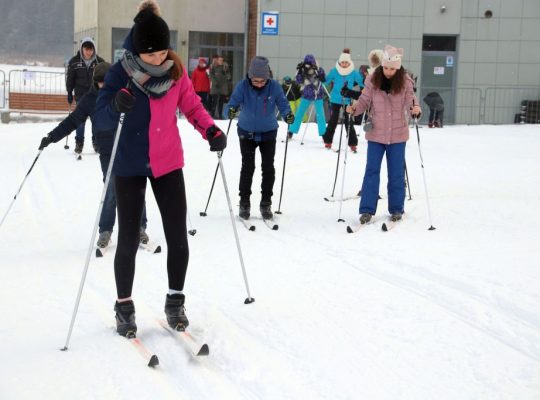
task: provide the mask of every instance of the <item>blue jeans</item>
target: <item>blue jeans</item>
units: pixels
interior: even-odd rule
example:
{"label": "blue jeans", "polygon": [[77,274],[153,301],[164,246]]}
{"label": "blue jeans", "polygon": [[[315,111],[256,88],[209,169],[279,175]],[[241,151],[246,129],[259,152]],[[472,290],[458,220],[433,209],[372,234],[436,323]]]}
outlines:
{"label": "blue jeans", "polygon": [[323,136],[326,131],[326,123],[325,116],[322,99],[312,100],[301,98],[300,103],[296,112],[295,117],[295,121],[290,127],[290,131],[294,134],[298,133],[301,125],[304,115],[312,101],[314,104],[318,127],[319,136]]}
{"label": "blue jeans", "polygon": [[366,168],[362,186],[362,192],[359,210],[360,214],[367,213],[375,215],[376,213],[380,182],[380,172],[383,155],[386,153],[388,176],[388,210],[390,214],[404,212],[404,202],[406,193],[405,188],[405,178],[404,174],[405,164],[405,152],[406,142],[398,143],[387,145],[375,142],[368,141]]}
{"label": "blue jeans", "polygon": [[[116,216],[116,197],[114,187],[114,175],[111,175],[105,196],[102,210],[99,222],[99,233],[106,231],[112,232],[115,224]],[[103,178],[104,183],[110,159],[110,155],[99,155]],[[146,209],[145,204],[144,204],[141,220],[141,227],[145,230],[147,226]]]}

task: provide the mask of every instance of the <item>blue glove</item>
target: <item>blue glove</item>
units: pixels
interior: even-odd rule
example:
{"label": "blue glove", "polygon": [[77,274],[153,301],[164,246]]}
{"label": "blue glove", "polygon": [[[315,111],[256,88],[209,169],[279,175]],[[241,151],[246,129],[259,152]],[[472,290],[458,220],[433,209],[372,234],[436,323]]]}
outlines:
{"label": "blue glove", "polygon": [[67,101],[69,105],[70,103],[70,106],[73,102],[73,96],[71,92],[70,91],[67,95]]}

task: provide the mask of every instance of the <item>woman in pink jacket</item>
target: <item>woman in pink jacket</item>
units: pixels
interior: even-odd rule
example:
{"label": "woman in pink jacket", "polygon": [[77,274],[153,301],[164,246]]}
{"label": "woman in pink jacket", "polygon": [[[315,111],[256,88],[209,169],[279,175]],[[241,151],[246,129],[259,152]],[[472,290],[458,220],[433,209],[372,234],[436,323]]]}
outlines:
{"label": "woman in pink jacket", "polygon": [[380,180],[380,171],[382,159],[386,152],[388,176],[388,210],[393,221],[401,220],[404,210],[405,188],[404,168],[405,164],[405,146],[409,136],[408,120],[410,115],[419,117],[421,111],[413,91],[413,82],[401,64],[403,49],[386,45],[383,54],[382,63],[366,80],[364,90],[358,101],[348,108],[348,112],[352,112],[355,116],[367,111],[372,119],[372,128],[365,133],[368,143],[366,168],[362,186],[360,206],[359,210],[361,224],[368,223],[376,213]]}
{"label": "woman in pink jacket", "polygon": [[177,125],[176,110],[180,109],[187,119],[209,143],[211,151],[222,151],[226,146],[226,137],[216,126],[202,105],[178,56],[170,48],[170,33],[167,24],[159,15],[159,8],[154,1],[145,1],[141,5],[133,26],[124,44],[125,52],[122,60],[112,66],[105,79],[105,86],[101,89],[96,106],[96,130],[115,133],[121,112],[125,114],[113,168],[119,223],[118,243],[114,263],[117,297],[115,304],[117,331],[122,336],[135,337],[137,327],[135,321],[135,308],[131,297],[135,270],[135,259],[139,241],[139,227],[145,196],[146,184],[150,182],[161,215],[168,251],[167,257],[168,291],[165,301],[165,312],[168,323],[173,329],[184,330],[189,323],[184,311],[185,297],[183,291],[189,256],[186,222],[186,196],[182,169],[184,165],[183,150]]}

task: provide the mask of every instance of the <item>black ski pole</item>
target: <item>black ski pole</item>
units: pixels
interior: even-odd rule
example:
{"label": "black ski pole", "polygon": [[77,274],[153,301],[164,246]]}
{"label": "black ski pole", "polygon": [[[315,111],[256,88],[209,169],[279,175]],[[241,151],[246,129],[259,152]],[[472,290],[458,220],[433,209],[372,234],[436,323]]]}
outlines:
{"label": "black ski pole", "polygon": [[21,191],[22,188],[28,176],[32,170],[43,150],[44,149],[40,149],[31,166],[24,178],[19,188],[9,206],[0,223],[0,227],[2,226],[17,197]]}
{"label": "black ski pole", "polygon": [[[216,167],[212,183],[207,202],[204,212],[200,212],[200,216],[204,217],[207,216],[207,211],[212,194],[215,183],[216,180],[219,167],[219,161]],[[226,134],[227,137],[228,135],[232,121],[233,118],[230,118]]]}
{"label": "black ski pole", "polygon": [[281,209],[280,211],[281,206],[282,198],[284,183],[285,171],[287,155],[288,143],[289,142],[288,133],[291,125],[287,125],[287,133],[285,143],[285,149],[283,166],[281,183],[280,194],[278,209],[275,214],[282,214]]}
{"label": "black ski pole", "polygon": [[[69,133],[67,137],[66,135],[66,142],[64,146],[64,149],[69,149],[68,141],[69,135]],[[69,104],[69,113],[71,113],[71,110],[72,106],[73,105]]]}
{"label": "black ski pole", "polygon": [[404,165],[406,181],[406,185],[408,190],[409,196],[409,200],[412,200],[410,187],[410,183],[408,175],[407,165],[405,160]]}
{"label": "black ski pole", "polygon": [[[342,141],[342,137],[345,117],[345,110],[344,99],[342,102],[343,113],[342,118],[342,122],[340,130],[340,135],[338,149],[337,161],[336,166],[335,177],[332,192],[330,196],[330,198],[334,196],[337,180],[339,168],[340,155],[341,151]],[[326,201],[329,201],[329,198],[325,198]]]}
{"label": "black ski pole", "polygon": [[[345,152],[343,164],[342,182],[341,189],[341,199],[343,199],[344,187],[345,181],[345,177],[347,165],[347,155],[348,151],[346,147]],[[348,139],[351,131],[351,127],[354,123],[351,113],[348,118],[349,124],[348,122],[347,131],[347,139]],[[341,218],[341,214],[343,202],[344,201],[340,201],[339,213],[337,222],[345,222],[345,220]],[[345,110],[344,112],[344,118],[345,116]],[[341,148],[338,150],[341,151]]]}
{"label": "black ski pole", "polygon": [[420,143],[420,138],[418,124],[418,119],[414,117],[414,120],[417,136],[419,153],[420,157],[422,171],[425,191],[426,196],[426,200],[428,215],[430,226],[427,230],[434,230],[437,229],[433,226],[432,221],[431,211],[428,192],[427,187],[425,172],[425,170],[423,160]]}

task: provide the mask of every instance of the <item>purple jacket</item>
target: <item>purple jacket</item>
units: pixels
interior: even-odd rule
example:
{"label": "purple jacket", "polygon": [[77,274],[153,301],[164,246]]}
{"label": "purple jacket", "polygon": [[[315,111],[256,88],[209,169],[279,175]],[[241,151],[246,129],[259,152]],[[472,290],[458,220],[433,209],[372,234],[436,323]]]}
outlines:
{"label": "purple jacket", "polygon": [[[326,78],[324,68],[316,66],[318,65],[313,55],[309,54],[305,56],[305,57],[303,62],[298,65],[297,69],[296,82],[303,85],[302,97],[308,100],[324,99],[324,90],[322,82],[325,82]],[[305,67],[306,64],[311,66],[309,68]]]}
{"label": "purple jacket", "polygon": [[405,87],[399,94],[388,94],[384,91],[378,88],[374,87],[372,81],[373,75],[370,75],[366,80],[364,89],[361,96],[353,105],[355,108],[354,116],[361,114],[370,108],[370,114],[372,117],[373,129],[366,133],[366,140],[386,144],[391,144],[404,142],[409,139],[409,131],[408,124],[410,113],[410,109],[414,104],[418,105],[413,89],[413,81],[407,74],[405,80]]}

